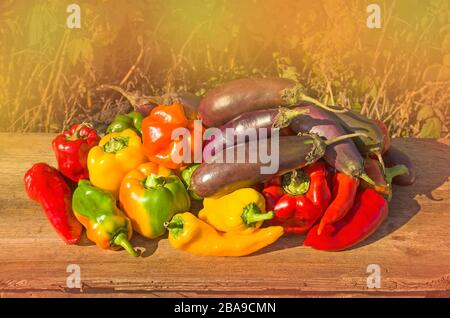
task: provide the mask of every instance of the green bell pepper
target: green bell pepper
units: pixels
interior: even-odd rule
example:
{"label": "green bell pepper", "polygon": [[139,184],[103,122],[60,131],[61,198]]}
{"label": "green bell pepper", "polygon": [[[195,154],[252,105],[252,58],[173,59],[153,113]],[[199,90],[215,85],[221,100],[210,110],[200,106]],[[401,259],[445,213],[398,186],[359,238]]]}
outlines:
{"label": "green bell pepper", "polygon": [[120,191],[120,200],[125,212],[130,217],[134,229],[143,236],[149,238],[155,238],[164,234],[166,230],[164,223],[170,221],[174,214],[189,211],[190,207],[190,198],[182,182],[176,175],[162,176],[152,173],[146,174],[144,171],[134,170],[123,179]]}
{"label": "green bell pepper", "polygon": [[142,123],[143,117],[141,113],[134,111],[127,114],[120,114],[116,116],[107,129],[107,133],[117,132],[121,132],[127,129],[131,129],[135,131],[141,135],[142,133]]}
{"label": "green bell pepper", "polygon": [[88,180],[80,180],[76,189],[73,194],[72,201],[72,208],[75,216],[86,229],[88,238],[101,248],[106,249],[110,248],[114,249],[121,246],[133,256],[137,256],[138,254],[129,241],[132,236],[132,229],[130,220],[124,214],[116,205],[116,201],[112,193],[95,187]]}

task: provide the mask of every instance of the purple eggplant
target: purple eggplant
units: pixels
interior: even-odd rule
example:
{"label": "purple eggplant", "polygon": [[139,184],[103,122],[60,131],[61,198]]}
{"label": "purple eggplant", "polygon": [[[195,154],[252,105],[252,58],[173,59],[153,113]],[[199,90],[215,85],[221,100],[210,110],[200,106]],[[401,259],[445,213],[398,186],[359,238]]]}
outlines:
{"label": "purple eggplant", "polygon": [[397,148],[392,145],[383,155],[383,159],[385,164],[387,168],[393,167],[398,165],[402,165],[406,166],[408,170],[407,174],[397,176],[393,178],[393,183],[398,185],[405,186],[411,185],[415,182],[416,178],[415,168],[413,163],[409,157],[409,156]]}
{"label": "purple eggplant", "polygon": [[[255,161],[250,160],[250,155],[258,152],[251,148],[251,142],[241,143],[225,149],[212,156],[210,162],[201,164],[192,175],[190,182],[190,189],[196,194],[202,197],[218,196],[227,194],[240,188],[247,187],[266,181],[275,175],[282,175],[292,170],[299,169],[316,161],[324,155],[328,146],[348,138],[352,138],[361,134],[352,134],[341,136],[331,140],[322,140],[317,134],[305,134],[294,136],[281,136],[276,145],[278,149],[272,149],[272,142],[276,138],[267,139],[267,154],[273,157],[272,150],[278,155],[278,170],[267,172],[263,172],[263,168],[267,168],[267,162],[262,162],[260,156],[255,155]],[[232,154],[234,159],[239,158],[239,154],[246,154],[242,161],[226,162],[227,153]]]}
{"label": "purple eggplant", "polygon": [[[302,114],[305,110],[298,110],[279,107],[279,109],[265,109],[244,113],[235,118],[218,128],[220,130],[220,134],[211,136],[211,140],[205,144],[205,150],[212,149],[219,151],[227,147],[235,145],[239,140],[246,141],[244,138],[250,140],[253,138],[261,138],[259,129],[265,129],[267,133],[265,137],[270,138],[271,132],[271,128],[281,129],[289,126],[290,122],[293,118]],[[211,155],[214,155],[214,150],[211,154],[210,151],[204,151],[203,156],[204,161],[209,162]],[[233,135],[228,137],[226,133],[227,129],[232,129]]]}
{"label": "purple eggplant", "polygon": [[289,106],[297,103],[301,101],[311,102],[323,108],[336,112],[342,111],[327,107],[318,101],[304,94],[304,90],[302,86],[291,80],[283,78],[263,78],[257,79],[248,78],[230,81],[211,90],[206,95],[200,102],[199,113],[204,125],[208,127],[217,127],[225,123],[243,113],[253,111],[264,109],[275,108],[279,106]]}
{"label": "purple eggplant", "polygon": [[[290,128],[296,133],[314,133],[326,139],[331,139],[347,134],[344,129],[335,119],[333,115],[313,105],[301,106],[294,109],[307,109],[308,112],[291,120]],[[342,172],[357,178],[361,178],[371,184],[375,183],[367,176],[364,170],[364,161],[353,140],[347,139],[327,147],[324,157],[325,161],[331,166]]]}

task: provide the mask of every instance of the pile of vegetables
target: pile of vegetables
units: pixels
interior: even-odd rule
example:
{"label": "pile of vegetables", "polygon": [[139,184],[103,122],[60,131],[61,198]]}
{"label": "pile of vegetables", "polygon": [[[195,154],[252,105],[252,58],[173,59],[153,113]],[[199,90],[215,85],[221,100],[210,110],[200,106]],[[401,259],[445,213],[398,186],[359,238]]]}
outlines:
{"label": "pile of vegetables", "polygon": [[[150,240],[168,234],[169,243],[175,248],[196,254],[219,256],[242,256],[251,254],[273,243],[285,234],[307,235],[303,244],[319,250],[336,251],[347,249],[370,236],[387,217],[389,201],[392,197],[392,184],[411,185],[415,180],[414,168],[410,159],[402,152],[391,145],[386,127],[382,122],[369,119],[350,110],[325,105],[304,94],[302,87],[291,80],[278,78],[242,79],[226,83],[212,90],[201,100],[187,94],[171,95],[168,102],[156,103],[141,100],[132,113],[117,115],[102,137],[90,124],[75,124],[67,131],[55,137],[52,144],[58,162],[58,170],[44,163],[36,163],[26,173],[24,179],[26,191],[31,199],[38,201],[56,231],[67,244],[77,244],[85,227],[88,238],[102,249],[124,249],[134,256],[140,255],[131,243],[133,231]],[[262,173],[263,161],[224,163],[220,160],[225,152],[236,154],[245,149],[249,154],[251,141],[271,138],[270,129],[278,129],[279,169],[271,174]],[[226,134],[198,146],[193,127],[195,119],[201,119],[205,128],[214,127],[222,131],[234,127],[235,136],[244,135],[247,129],[267,128],[269,134],[229,140]],[[188,142],[191,150],[203,146],[202,163],[173,162],[173,155],[185,140],[172,139],[172,132],[181,126],[191,133]],[[204,207],[197,213],[191,212],[191,200],[201,201]],[[214,154],[205,150],[209,146],[217,150]]]}

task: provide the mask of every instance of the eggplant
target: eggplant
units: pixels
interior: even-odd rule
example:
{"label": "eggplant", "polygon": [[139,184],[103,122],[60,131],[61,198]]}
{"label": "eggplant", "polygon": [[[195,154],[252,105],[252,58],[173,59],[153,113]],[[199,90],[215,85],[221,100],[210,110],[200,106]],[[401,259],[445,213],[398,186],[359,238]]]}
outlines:
{"label": "eggplant", "polygon": [[[242,114],[223,125],[217,128],[220,130],[221,134],[211,136],[211,140],[206,143],[204,149],[214,149],[219,151],[228,146],[232,146],[247,136],[249,141],[253,138],[261,138],[259,128],[266,129],[267,134],[265,136],[270,139],[272,128],[281,129],[286,128],[294,117],[301,115],[301,114],[307,110],[299,110],[284,108],[275,109],[264,109],[251,112],[247,112]],[[209,161],[212,154],[208,151],[204,151],[203,156],[204,161]],[[232,139],[226,134],[226,129],[233,129],[233,134]],[[250,132],[255,130],[256,134],[251,135]]]}
{"label": "eggplant", "polygon": [[365,134],[368,136],[363,136],[353,139],[358,149],[364,157],[368,157],[372,154],[376,155],[381,163],[383,163],[382,154],[385,153],[390,146],[390,140],[387,128],[382,121],[372,120],[352,110],[348,110],[347,112],[337,113],[329,112],[329,115],[333,117],[345,129],[346,133],[351,133],[360,132]]}
{"label": "eggplant", "polygon": [[[294,109],[307,109],[308,112],[291,120],[290,128],[296,133],[313,133],[317,134],[321,137],[328,139],[332,139],[346,134],[344,128],[338,123],[333,115],[313,105],[301,106]],[[357,178],[361,178],[371,184],[375,184],[367,175],[364,170],[364,161],[353,140],[347,139],[327,147],[324,158],[329,165],[346,174]]]}
{"label": "eggplant", "polygon": [[311,102],[323,108],[333,111],[339,112],[344,110],[337,110],[326,106],[314,99],[305,95],[302,87],[292,80],[283,78],[248,78],[230,81],[209,91],[201,101],[199,107],[199,115],[205,126],[210,127],[218,127],[241,114],[246,112],[278,107],[279,106],[289,106],[297,103],[301,101]]}
{"label": "eggplant", "polygon": [[414,184],[416,179],[416,174],[414,165],[409,156],[397,148],[392,145],[383,155],[383,159],[386,167],[390,168],[399,165],[404,165],[408,170],[407,174],[397,176],[393,178],[393,183],[402,186],[406,186]]}
{"label": "eggplant", "polygon": [[[267,164],[262,162],[260,157],[256,156],[256,162],[249,161],[249,155],[254,152],[251,146],[252,141],[235,145],[231,147],[226,148],[214,155],[208,163],[203,163],[196,169],[192,175],[190,183],[190,189],[196,194],[202,197],[219,196],[227,194],[240,188],[247,187],[263,182],[271,178],[275,175],[282,175],[290,171],[302,168],[313,163],[322,157],[325,153],[328,146],[334,143],[338,143],[345,139],[354,137],[360,134],[352,134],[341,136],[331,140],[322,140],[317,134],[304,134],[293,136],[283,136],[279,137],[278,150],[278,168],[275,172],[269,173],[263,173],[262,170]],[[233,158],[239,158],[238,154],[245,154],[243,162],[224,163],[223,160],[226,156],[227,152],[233,154]],[[268,142],[267,153],[273,156],[271,146],[271,142]]]}

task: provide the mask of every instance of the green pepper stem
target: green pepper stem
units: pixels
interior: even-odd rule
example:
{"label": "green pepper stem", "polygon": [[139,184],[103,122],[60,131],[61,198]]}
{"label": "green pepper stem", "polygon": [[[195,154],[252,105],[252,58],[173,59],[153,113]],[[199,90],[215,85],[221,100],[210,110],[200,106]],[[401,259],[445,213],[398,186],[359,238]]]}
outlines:
{"label": "green pepper stem", "polygon": [[127,236],[124,232],[120,233],[113,239],[113,244],[119,246],[123,247],[127,252],[133,256],[137,257],[139,254],[134,248],[130,242],[128,241]]}
{"label": "green pepper stem", "polygon": [[253,202],[245,206],[241,215],[241,218],[243,222],[246,226],[251,227],[255,225],[255,223],[271,219],[274,217],[274,212],[270,211],[271,212],[261,213],[261,209]]}
{"label": "green pepper stem", "polygon": [[170,230],[171,229],[182,229],[183,227],[183,223],[175,222],[165,222],[164,225],[164,227]]}
{"label": "green pepper stem", "polygon": [[152,173],[145,178],[144,185],[147,189],[152,188],[157,188],[162,187],[164,186],[166,182],[166,178],[162,176],[158,176],[158,175]]}
{"label": "green pepper stem", "polygon": [[404,165],[398,165],[388,168],[385,169],[385,175],[387,183],[390,184],[391,184],[394,177],[401,175],[408,174],[409,172],[408,168]]}
{"label": "green pepper stem", "polygon": [[129,137],[119,136],[115,137],[111,137],[109,141],[103,146],[105,152],[110,153],[116,153],[121,150],[127,147],[129,141]]}
{"label": "green pepper stem", "polygon": [[283,180],[282,185],[283,189],[288,193],[292,195],[301,195],[306,193],[309,189],[310,181],[307,175],[301,170],[293,170],[293,171],[283,176]]}

